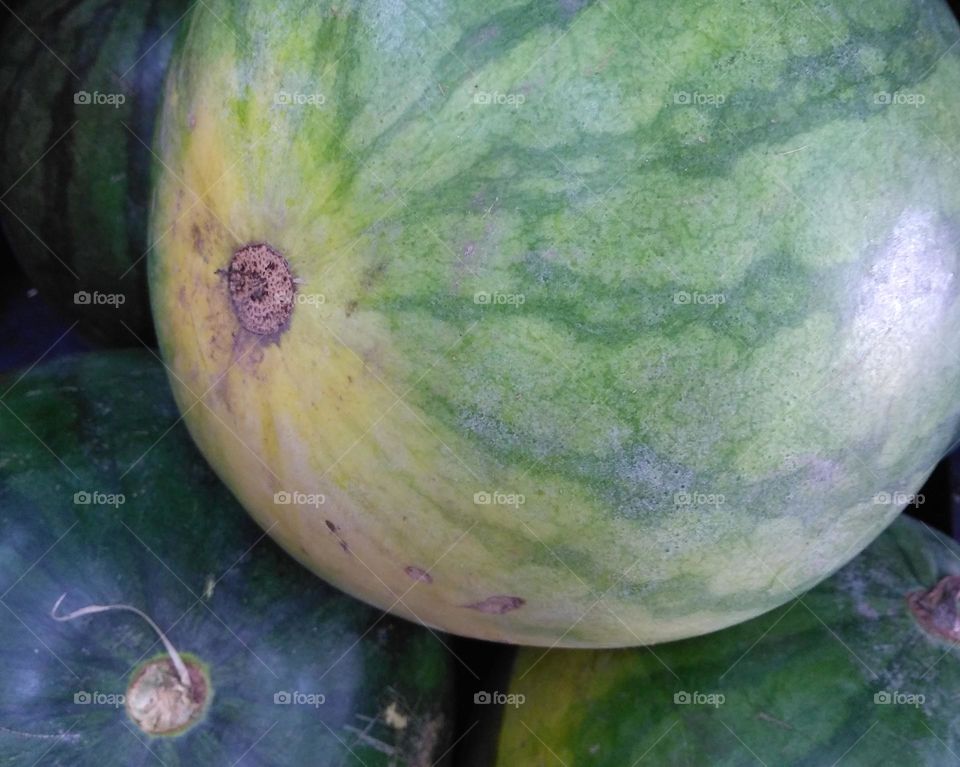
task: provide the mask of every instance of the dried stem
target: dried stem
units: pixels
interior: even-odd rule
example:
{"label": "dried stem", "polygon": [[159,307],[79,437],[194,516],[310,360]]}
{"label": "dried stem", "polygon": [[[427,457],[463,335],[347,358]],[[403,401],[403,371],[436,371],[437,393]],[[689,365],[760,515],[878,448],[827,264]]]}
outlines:
{"label": "dried stem", "polygon": [[58,615],[57,612],[66,596],[65,592],[57,601],[53,607],[50,614],[53,619],[59,622],[67,622],[88,615],[117,610],[132,612],[147,622],[158,635],[173,663],[179,678],[184,687],[189,690],[191,686],[191,679],[187,668],[178,652],[159,627],[150,617],[135,607],[123,604],[103,605],[90,605],[63,615]]}

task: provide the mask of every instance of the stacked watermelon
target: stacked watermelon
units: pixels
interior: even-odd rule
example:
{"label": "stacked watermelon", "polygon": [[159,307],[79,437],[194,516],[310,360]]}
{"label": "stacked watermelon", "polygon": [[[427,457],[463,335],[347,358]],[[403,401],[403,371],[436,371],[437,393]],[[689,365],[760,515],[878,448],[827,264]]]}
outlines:
{"label": "stacked watermelon", "polygon": [[0,40],[0,98],[5,107],[0,118],[0,221],[15,256],[32,283],[55,309],[77,323],[80,332],[104,344],[124,346],[153,342],[146,282],[147,220],[150,199],[151,145],[162,83],[176,35],[173,30],[191,4],[183,0],[57,0],[53,2],[22,2],[5,18]]}
{"label": "stacked watermelon", "polygon": [[[461,634],[513,643],[592,648],[663,642],[714,631],[778,607],[843,565],[894,520],[955,438],[960,418],[960,171],[960,49],[957,24],[945,4],[922,0],[844,0],[813,10],[789,0],[763,0],[753,12],[729,0],[671,2],[530,3],[443,0],[424,11],[412,3],[291,3],[233,0],[191,16],[167,80],[154,147],[163,164],[154,188],[149,279],[160,350],[171,370],[174,395],[201,452],[258,522],[321,577],[376,606]],[[277,504],[275,494],[328,500],[321,517],[307,503]]]}
{"label": "stacked watermelon", "polygon": [[960,546],[912,519],[899,519],[860,556],[827,581],[781,609],[718,634],[657,647],[603,652],[520,650],[503,693],[505,704],[496,765],[587,764],[605,767],[647,763],[657,765],[812,765],[951,764],[960,750],[960,729],[953,709],[960,684]]}
{"label": "stacked watermelon", "polygon": [[[280,551],[246,516],[197,453],[178,418],[162,366],[150,352],[132,350],[67,357],[3,379],[0,468],[0,578],[5,616],[0,623],[0,669],[6,693],[0,701],[0,765],[127,766],[155,762],[180,765],[253,764],[433,764],[450,746],[453,657],[439,636],[381,614],[325,586]],[[90,606],[123,605],[141,611],[113,610],[79,616],[67,623],[55,619]],[[182,657],[191,684],[184,685],[172,669],[171,650]],[[186,698],[193,705],[166,713],[164,695]],[[141,679],[157,666],[160,680],[143,692]]]}
{"label": "stacked watermelon", "polygon": [[[943,0],[760,0],[749,7],[718,0],[515,3],[245,0],[26,0],[3,7],[0,53],[0,226],[26,281],[59,316],[26,369],[0,373],[0,679],[0,765],[303,765],[946,764],[960,752],[960,728],[951,708],[960,688],[960,546],[900,512],[923,503],[921,486],[960,432],[960,26]],[[89,339],[89,353],[60,355],[74,335]]]}

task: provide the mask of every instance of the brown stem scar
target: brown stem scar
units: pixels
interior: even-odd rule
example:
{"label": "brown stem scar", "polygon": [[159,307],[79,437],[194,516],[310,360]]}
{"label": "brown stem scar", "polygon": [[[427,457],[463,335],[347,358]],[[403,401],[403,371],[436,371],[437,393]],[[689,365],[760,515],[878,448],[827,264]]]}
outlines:
{"label": "brown stem scar", "polygon": [[232,256],[227,271],[227,279],[232,308],[240,324],[248,331],[257,335],[270,335],[285,330],[294,309],[296,287],[295,280],[288,261],[276,250],[266,243],[252,243],[239,248]]}
{"label": "brown stem scar", "polygon": [[143,664],[135,673],[125,695],[125,707],[129,717],[145,733],[156,736],[175,735],[183,732],[201,719],[210,699],[211,688],[208,676],[198,660],[182,656],[155,622],[143,611],[126,604],[90,605],[65,614],[60,614],[60,607],[67,595],[63,594],[56,602],[50,613],[51,617],[58,622],[69,622],[86,616],[115,611],[131,612],[144,620],[158,635],[168,653]]}
{"label": "brown stem scar", "polygon": [[922,628],[933,634],[955,642],[960,640],[960,616],[958,616],[958,598],[960,598],[960,575],[952,575],[943,578],[931,590],[913,592],[907,596],[907,602],[915,618]]}
{"label": "brown stem scar", "polygon": [[130,683],[126,693],[125,707],[130,718],[148,735],[165,736],[180,734],[198,722],[202,718],[210,699],[210,685],[207,677],[200,665],[188,657],[185,662],[191,681],[189,688],[181,684],[174,666],[169,657],[164,656],[148,662],[139,669]]}

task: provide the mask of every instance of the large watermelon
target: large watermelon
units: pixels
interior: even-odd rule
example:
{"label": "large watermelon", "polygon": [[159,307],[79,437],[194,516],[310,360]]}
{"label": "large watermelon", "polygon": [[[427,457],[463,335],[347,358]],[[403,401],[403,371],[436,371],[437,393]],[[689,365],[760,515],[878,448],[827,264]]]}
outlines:
{"label": "large watermelon", "polygon": [[181,410],[203,453],[258,521],[316,572],[364,600],[455,632],[518,643],[605,646],[658,642],[712,631],[774,608],[851,559],[896,516],[954,438],[960,409],[960,304],[956,301],[960,212],[960,30],[945,3],[926,0],[703,2],[324,2],[220,1],[197,7],[170,69],[156,147],[161,159],[152,218],[151,295],[161,344]]}
{"label": "large watermelon", "polygon": [[[125,767],[191,765],[431,765],[447,751],[452,722],[450,681],[455,663],[440,637],[382,614],[331,589],[291,560],[253,524],[203,462],[178,419],[161,366],[147,353],[119,352],[100,357],[75,357],[0,379],[4,407],[0,412],[0,764],[75,767]],[[177,691],[178,677],[153,628],[139,615],[116,610],[60,622],[54,619],[92,605],[124,604],[142,611],[168,637],[190,677],[189,695]],[[177,705],[151,704],[150,690]]]}
{"label": "large watermelon", "polygon": [[175,36],[175,26],[191,4],[185,0],[57,0],[26,5],[5,18],[0,48],[0,182],[0,216],[16,257],[32,282],[53,307],[79,321],[80,331],[101,341],[131,347],[153,339],[146,284],[147,216],[149,201],[150,149],[163,80]]}
{"label": "large watermelon", "polygon": [[[503,722],[496,763],[505,767],[567,764],[618,767],[629,765],[844,765],[867,767],[888,764],[941,766],[954,763],[960,750],[960,722],[956,715],[956,692],[960,685],[960,624],[956,608],[960,582],[960,545],[904,516],[843,570],[802,597],[773,613],[709,637],[678,642],[658,648],[592,652],[520,650],[509,689],[487,692],[490,700],[503,702]],[[492,707],[477,707],[477,714],[488,715]]]}

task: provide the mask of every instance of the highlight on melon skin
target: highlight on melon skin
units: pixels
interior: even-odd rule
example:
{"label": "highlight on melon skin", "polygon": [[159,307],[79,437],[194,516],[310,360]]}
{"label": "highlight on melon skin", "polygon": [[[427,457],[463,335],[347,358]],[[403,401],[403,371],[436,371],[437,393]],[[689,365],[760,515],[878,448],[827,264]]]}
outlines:
{"label": "highlight on melon skin", "polygon": [[310,3],[212,0],[189,15],[165,85],[154,150],[160,159],[151,214],[150,289],[159,345],[181,413],[204,457],[257,523],[317,576],[375,607],[452,634],[504,643],[586,649],[658,644],[712,633],[776,609],[847,563],[899,515],[956,438],[960,381],[960,178],[950,158],[960,154],[960,28],[944,0],[840,0],[821,6],[778,0],[759,0],[747,6],[722,0],[563,2]]}

